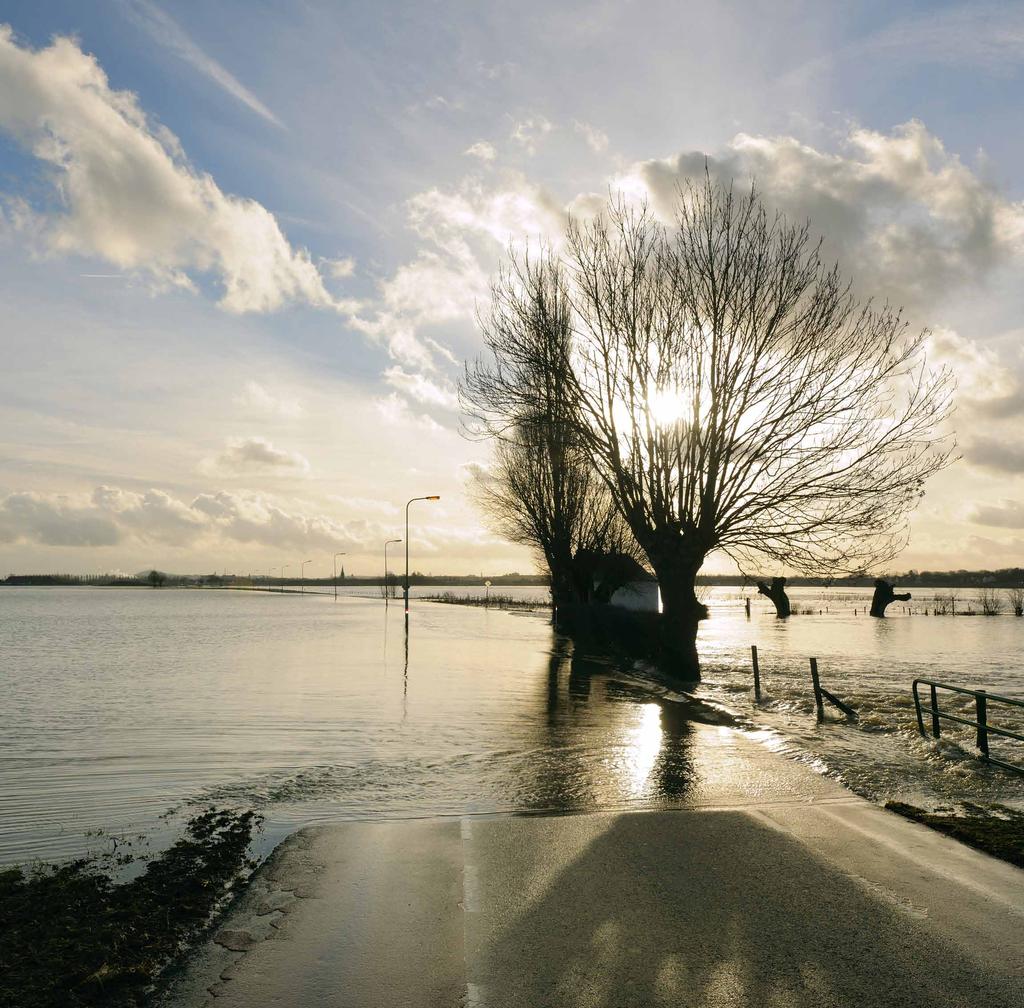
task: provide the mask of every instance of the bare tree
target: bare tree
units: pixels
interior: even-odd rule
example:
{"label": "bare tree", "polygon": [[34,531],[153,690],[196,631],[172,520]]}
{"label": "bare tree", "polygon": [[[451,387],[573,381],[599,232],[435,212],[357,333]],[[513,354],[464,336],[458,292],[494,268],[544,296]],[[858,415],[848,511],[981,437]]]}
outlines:
{"label": "bare tree", "polygon": [[1007,600],[1014,615],[1018,617],[1024,616],[1024,587],[1010,587],[1006,591]]}
{"label": "bare tree", "polygon": [[994,588],[990,587],[984,587],[980,589],[978,599],[982,614],[986,616],[991,616],[998,615],[1002,609],[1002,600]]}
{"label": "bare tree", "polygon": [[925,479],[948,463],[951,451],[938,432],[950,409],[952,382],[947,372],[930,373],[921,359],[925,333],[910,333],[897,310],[857,303],[837,269],[824,266],[808,228],[767,213],[754,189],[743,197],[708,180],[679,194],[677,223],[665,229],[646,208],[632,209],[614,199],[603,214],[588,222],[570,221],[563,258],[575,332],[565,385],[582,439],[659,580],[666,646],[676,655],[680,677],[699,678],[696,631],[706,611],[694,594],[695,578],[709,552],[723,550],[745,571],[766,560],[811,573],[859,572],[895,557],[905,542],[906,517],[922,494]]}
{"label": "bare tree", "polygon": [[493,467],[478,477],[474,496],[494,530],[511,541],[530,547],[551,574],[553,603],[560,618],[569,617],[576,606],[591,601],[598,584],[614,577],[616,565],[610,562],[613,555],[636,557],[638,550],[630,532],[618,512],[608,492],[579,448],[566,447],[556,454],[542,428],[535,424],[522,426],[517,437],[508,433],[496,442]]}
{"label": "bare tree", "polygon": [[477,480],[476,496],[493,529],[510,540],[531,547],[550,572],[555,614],[569,616],[578,604],[589,602],[597,580],[605,581],[605,589],[624,567],[607,561],[610,554],[624,554],[637,560],[642,555],[606,486],[596,472],[588,450],[569,411],[571,404],[566,385],[572,376],[568,364],[572,351],[571,309],[561,268],[552,257],[513,259],[511,269],[500,275],[492,288],[491,312],[479,321],[487,350],[484,357],[468,367],[459,391],[471,434],[495,439],[495,465]]}

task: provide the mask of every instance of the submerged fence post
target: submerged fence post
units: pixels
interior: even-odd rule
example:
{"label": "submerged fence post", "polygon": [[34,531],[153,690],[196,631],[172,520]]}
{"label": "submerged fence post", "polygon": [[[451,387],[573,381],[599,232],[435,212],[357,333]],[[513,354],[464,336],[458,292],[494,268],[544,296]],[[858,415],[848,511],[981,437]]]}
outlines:
{"label": "submerged fence post", "polygon": [[814,692],[817,715],[817,720],[824,721],[824,713],[822,697],[816,658],[810,657],[810,663],[811,675]]}
{"label": "submerged fence post", "polygon": [[987,760],[989,756],[987,716],[987,696],[985,690],[977,690],[976,695],[977,746],[983,754],[983,758]]}
{"label": "submerged fence post", "polygon": [[939,738],[941,733],[939,713],[938,707],[937,692],[935,685],[930,685],[930,694],[932,725],[932,733],[934,738]]}
{"label": "submerged fence post", "polygon": [[751,645],[752,665],[753,665],[754,685],[755,701],[759,703],[761,700],[761,695],[758,656],[756,645]]}

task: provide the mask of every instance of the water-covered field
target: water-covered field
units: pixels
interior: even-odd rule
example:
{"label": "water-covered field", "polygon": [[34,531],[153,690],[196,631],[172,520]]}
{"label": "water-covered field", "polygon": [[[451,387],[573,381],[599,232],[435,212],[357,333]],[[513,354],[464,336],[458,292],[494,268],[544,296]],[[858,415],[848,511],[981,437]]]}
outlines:
{"label": "water-covered field", "polygon": [[[0,862],[70,855],[100,842],[89,830],[142,831],[159,840],[174,833],[181,818],[207,802],[255,805],[267,815],[266,845],[303,822],[340,817],[417,816],[467,812],[686,805],[696,792],[687,752],[692,740],[661,690],[647,688],[640,672],[572,652],[569,642],[553,634],[545,615],[418,602],[413,607],[407,653],[401,606],[368,597],[190,590],[21,588],[0,590],[0,644],[4,657],[0,744]],[[813,763],[871,797],[931,802],[953,799],[1020,802],[1024,779],[976,763],[970,738],[925,741],[917,733],[910,691],[912,678],[925,675],[1023,698],[1024,618],[906,615],[898,603],[884,622],[862,616],[869,592],[797,590],[792,595],[802,613],[781,624],[756,596],[749,620],[738,589],[714,589],[708,598],[712,616],[700,629],[706,681],[700,692],[742,714],[767,743]],[[815,722],[806,659],[817,656],[824,685],[861,711],[860,725]],[[759,646],[765,702],[756,709],[751,698],[750,644]],[[993,752],[1024,763],[1022,747],[993,742]],[[543,588],[502,589],[502,593],[542,599]],[[911,603],[916,613],[936,593],[925,591]]]}

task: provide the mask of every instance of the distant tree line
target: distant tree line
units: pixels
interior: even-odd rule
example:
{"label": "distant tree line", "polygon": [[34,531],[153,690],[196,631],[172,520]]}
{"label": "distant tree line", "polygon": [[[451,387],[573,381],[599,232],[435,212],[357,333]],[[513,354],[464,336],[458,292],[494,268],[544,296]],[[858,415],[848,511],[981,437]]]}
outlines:
{"label": "distant tree line", "polygon": [[709,554],[723,552],[750,578],[767,567],[818,576],[861,574],[891,561],[906,543],[907,518],[922,495],[925,481],[953,458],[944,432],[954,386],[948,370],[930,371],[922,358],[927,332],[911,332],[896,309],[857,301],[837,267],[824,263],[809,227],[768,213],[754,188],[744,195],[706,179],[679,191],[674,222],[666,226],[647,208],[614,198],[590,220],[570,220],[560,246],[511,253],[492,287],[490,303],[480,318],[485,354],[467,367],[460,389],[468,433],[494,441],[494,465],[478,479],[480,501],[495,531],[531,547],[550,572],[555,604],[570,611],[586,603],[606,557],[638,560],[656,576],[662,597],[661,646],[679,678],[698,679],[697,627],[708,612],[696,594],[697,575]]}

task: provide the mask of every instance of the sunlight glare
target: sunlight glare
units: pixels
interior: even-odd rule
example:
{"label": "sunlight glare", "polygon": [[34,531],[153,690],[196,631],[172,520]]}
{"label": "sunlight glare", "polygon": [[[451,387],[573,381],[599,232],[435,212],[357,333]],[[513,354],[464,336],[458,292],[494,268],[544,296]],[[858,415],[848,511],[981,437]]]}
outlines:
{"label": "sunlight glare", "polygon": [[628,769],[631,783],[636,793],[642,792],[648,776],[653,767],[662,744],[661,712],[658,703],[642,704],[640,720],[632,733],[631,748],[628,757]]}

